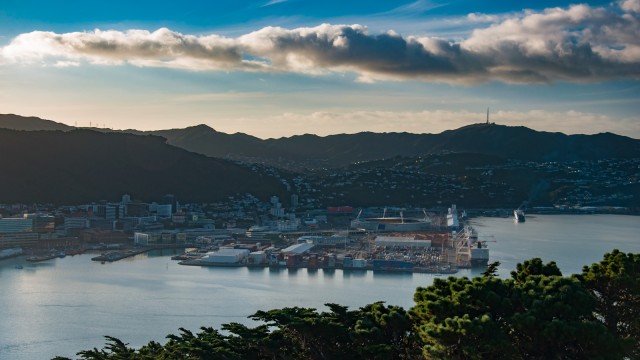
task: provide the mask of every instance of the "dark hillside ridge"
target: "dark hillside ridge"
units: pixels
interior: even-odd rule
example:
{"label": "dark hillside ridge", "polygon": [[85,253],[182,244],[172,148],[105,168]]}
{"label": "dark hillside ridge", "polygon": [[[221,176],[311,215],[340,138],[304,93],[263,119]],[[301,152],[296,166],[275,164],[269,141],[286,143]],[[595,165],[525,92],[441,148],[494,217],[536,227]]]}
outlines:
{"label": "dark hillside ridge", "polygon": [[[640,140],[609,133],[590,135],[570,135],[536,131],[522,126],[516,127],[493,124],[474,124],[454,130],[445,131],[439,134],[383,133],[364,132],[353,134],[340,134],[321,137],[309,134],[265,140],[241,133],[229,134],[219,132],[205,125],[176,129],[145,132],[166,138],[169,144],[211,157],[236,159],[252,162],[262,162],[274,165],[305,167],[341,167],[359,162],[385,159],[397,156],[413,156],[451,152],[489,155],[520,160],[539,161],[563,161],[640,158]],[[46,120],[34,118],[22,118],[22,128],[45,126]],[[4,126],[1,119],[17,115],[0,115],[0,127]],[[145,134],[136,130],[125,130],[130,133]]]}
{"label": "dark hillside ridge", "polygon": [[101,200],[117,200],[125,192],[140,200],[149,201],[157,200],[167,193],[174,194],[181,202],[194,201],[204,202],[221,200],[233,195],[249,193],[266,198],[271,195],[277,194],[282,185],[272,177],[259,175],[230,161],[211,158],[166,144],[164,138],[150,135],[142,136],[123,133],[103,133],[89,130],[57,131],[20,131],[0,129],[0,203],[30,202],[64,204],[80,203]]}
{"label": "dark hillside ridge", "polygon": [[568,135],[560,133],[538,132],[525,127],[513,127],[491,124],[476,124],[438,134],[385,133],[364,132],[355,134],[342,134],[323,137],[309,134],[284,138],[262,140],[242,134],[223,134],[205,126],[157,132],[154,133],[166,137],[170,144],[213,157],[245,156],[257,161],[282,158],[297,162],[306,162],[332,167],[344,166],[358,162],[382,159],[398,156],[412,156],[448,152],[472,153],[498,156],[520,160],[541,161],[558,161],[597,160],[611,158],[631,158],[640,157],[640,140],[609,133],[604,133],[593,135]]}
{"label": "dark hillside ridge", "polygon": [[49,120],[45,120],[37,117],[25,117],[13,114],[0,114],[0,128],[7,129],[30,131],[41,130],[55,130],[68,131],[74,129],[74,127]]}

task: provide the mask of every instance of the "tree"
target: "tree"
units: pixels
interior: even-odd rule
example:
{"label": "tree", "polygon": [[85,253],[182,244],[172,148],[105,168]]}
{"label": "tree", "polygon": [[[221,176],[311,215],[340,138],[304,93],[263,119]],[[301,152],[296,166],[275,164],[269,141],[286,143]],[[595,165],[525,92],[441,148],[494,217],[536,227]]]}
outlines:
{"label": "tree", "polygon": [[489,264],[488,265],[486,270],[482,273],[484,277],[495,277],[499,276],[497,274],[498,268],[501,264],[500,261],[496,261]]}
{"label": "tree", "polygon": [[625,254],[616,249],[610,253],[605,253],[603,261],[583,267],[582,274],[577,277],[596,300],[595,316],[605,325],[610,332],[626,341],[627,356],[631,358],[640,358],[640,254]]}
{"label": "tree", "polygon": [[451,277],[447,280],[435,279],[433,286],[418,289],[415,295],[416,306],[409,312],[424,344],[424,354],[427,358],[450,359],[533,359],[566,358],[571,359],[590,358],[621,358],[620,341],[593,317],[595,301],[576,279],[562,277],[555,263],[544,264],[540,259],[533,259],[517,265],[517,270],[512,273],[512,279],[498,279],[491,276],[479,277],[472,279]]}

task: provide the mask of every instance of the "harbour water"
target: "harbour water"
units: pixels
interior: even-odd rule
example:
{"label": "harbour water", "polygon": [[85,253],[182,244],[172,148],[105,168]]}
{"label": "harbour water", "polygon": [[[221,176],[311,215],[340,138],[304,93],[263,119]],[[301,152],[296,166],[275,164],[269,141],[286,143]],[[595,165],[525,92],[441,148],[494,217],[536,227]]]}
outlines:
{"label": "harbour water", "polygon": [[[281,270],[238,268],[217,268],[180,266],[169,258],[173,250],[140,255],[112,263],[102,264],[90,260],[91,254],[82,255],[32,264],[21,258],[0,261],[0,359],[47,359],[57,355],[73,357],[78,350],[103,346],[105,334],[118,337],[136,348],[152,340],[164,342],[164,337],[182,327],[195,331],[202,326],[218,326],[231,322],[253,323],[247,317],[256,311],[291,306],[324,308],[323,304],[331,302],[356,307],[380,300],[410,308],[413,304],[413,293],[416,287],[430,285],[436,275],[429,274],[377,273],[361,271]],[[616,248],[626,252],[640,252],[640,217],[614,215],[528,215],[526,223],[516,223],[510,218],[478,218],[470,221],[491,248],[491,261],[501,261],[500,275],[506,277],[519,261],[539,256],[546,261],[555,260],[565,274],[578,273],[584,265],[599,261],[604,253]],[[457,276],[478,275],[470,270],[460,271]]]}

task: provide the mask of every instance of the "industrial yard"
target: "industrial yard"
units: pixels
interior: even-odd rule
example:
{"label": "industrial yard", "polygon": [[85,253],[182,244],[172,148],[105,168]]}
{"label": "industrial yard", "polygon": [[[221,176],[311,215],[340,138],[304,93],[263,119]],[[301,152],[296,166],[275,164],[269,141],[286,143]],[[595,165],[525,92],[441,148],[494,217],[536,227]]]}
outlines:
{"label": "industrial yard", "polygon": [[[237,266],[287,268],[365,270],[399,272],[454,273],[460,268],[468,268],[474,266],[485,266],[489,258],[489,251],[485,241],[480,241],[474,229],[467,225],[460,226],[455,206],[447,214],[447,227],[429,227],[430,221],[417,219],[391,218],[383,217],[374,219],[354,220],[351,224],[366,224],[367,228],[357,228],[353,231],[313,233],[290,233],[275,239],[247,237],[239,239],[214,239],[200,238],[197,242],[208,245],[204,247],[187,249],[183,255],[173,257],[183,265],[232,267]],[[393,231],[388,230],[390,224]]]}

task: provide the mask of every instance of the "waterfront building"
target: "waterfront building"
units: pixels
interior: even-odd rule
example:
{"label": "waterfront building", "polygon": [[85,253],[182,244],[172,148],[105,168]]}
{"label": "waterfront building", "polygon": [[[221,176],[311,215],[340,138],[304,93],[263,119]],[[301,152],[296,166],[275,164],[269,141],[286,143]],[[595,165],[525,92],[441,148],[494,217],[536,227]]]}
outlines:
{"label": "waterfront building", "polygon": [[312,249],[315,245],[313,243],[303,242],[305,243],[300,243],[292,245],[280,251],[284,254],[292,254],[301,255],[307,252]]}
{"label": "waterfront building", "polygon": [[187,233],[178,231],[174,231],[164,230],[166,231],[150,232],[134,232],[134,244],[139,246],[160,245],[158,244],[167,245],[172,245],[177,244],[179,245],[187,243],[188,238]]}
{"label": "waterfront building", "polygon": [[35,230],[34,222],[35,216],[24,215],[23,217],[3,218],[0,219],[0,248],[7,248],[17,246],[34,246],[38,244],[39,240],[39,235]]}
{"label": "waterfront building", "polygon": [[79,236],[83,242],[87,243],[102,244],[119,244],[126,243],[130,241],[128,235],[122,232],[106,230],[94,229],[88,229],[80,232]]}
{"label": "waterfront building", "polygon": [[134,234],[134,244],[138,246],[147,246],[151,243],[150,242],[151,235],[147,233],[141,233],[137,232],[135,233]]}
{"label": "waterfront building", "polygon": [[200,261],[207,263],[228,264],[237,264],[249,255],[250,251],[246,249],[221,248],[217,251],[207,253]]}
{"label": "waterfront building", "polygon": [[24,217],[26,218],[33,219],[33,231],[40,233],[50,233],[55,231],[55,220],[54,216],[42,214],[25,214]]}
{"label": "waterfront building", "polygon": [[266,253],[263,251],[254,251],[249,254],[250,263],[255,264],[255,265],[262,264],[266,262]]}
{"label": "waterfront building", "polygon": [[66,231],[68,235],[70,232],[84,229],[89,228],[89,222],[87,218],[87,217],[82,216],[84,217],[65,217],[64,221],[64,225],[65,231]]}
{"label": "waterfront building", "polygon": [[25,217],[15,217],[11,218],[0,218],[0,233],[11,233],[32,232],[34,231],[33,218]]}
{"label": "waterfront building", "polygon": [[22,246],[26,247],[38,245],[39,239],[38,233],[32,232],[15,232],[13,233],[0,233],[0,248],[9,248],[18,246]]}

